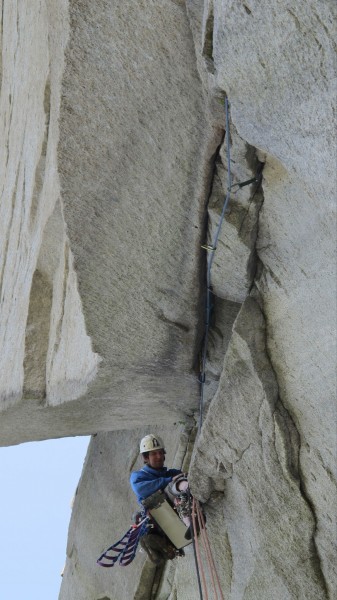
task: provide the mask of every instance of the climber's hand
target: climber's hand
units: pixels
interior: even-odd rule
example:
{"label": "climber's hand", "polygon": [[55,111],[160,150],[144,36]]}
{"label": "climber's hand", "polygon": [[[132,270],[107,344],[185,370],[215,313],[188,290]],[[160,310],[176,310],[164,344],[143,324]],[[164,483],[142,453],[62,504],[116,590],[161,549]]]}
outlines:
{"label": "climber's hand", "polygon": [[172,481],[174,481],[181,478],[186,478],[187,480],[187,474],[183,473],[181,473],[177,475],[172,478]]}

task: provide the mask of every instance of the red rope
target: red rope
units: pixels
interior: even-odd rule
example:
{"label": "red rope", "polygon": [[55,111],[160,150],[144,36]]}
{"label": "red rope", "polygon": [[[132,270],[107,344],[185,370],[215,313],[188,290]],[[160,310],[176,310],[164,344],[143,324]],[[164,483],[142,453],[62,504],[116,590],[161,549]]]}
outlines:
{"label": "red rope", "polygon": [[210,545],[205,525],[204,517],[198,501],[195,501],[199,525],[201,532],[206,552],[206,554],[211,574],[214,590],[215,595],[217,600],[218,597],[216,589],[215,578],[216,580],[220,596],[220,600],[225,600],[223,595],[219,578]]}
{"label": "red rope", "polygon": [[197,559],[199,570],[201,574],[204,590],[205,600],[208,600],[208,595],[206,581],[205,574],[201,558],[199,545],[197,528],[196,521],[196,502],[193,497],[192,508],[192,517],[193,533],[195,542],[195,546]]}
{"label": "red rope", "polygon": [[198,522],[204,549],[206,556],[207,561],[209,570],[211,576],[214,594],[215,596],[215,600],[218,600],[218,596],[216,587],[215,574],[215,569],[209,544],[208,543],[207,536],[204,523],[202,523],[201,514],[201,510],[198,501],[196,501],[196,505]]}

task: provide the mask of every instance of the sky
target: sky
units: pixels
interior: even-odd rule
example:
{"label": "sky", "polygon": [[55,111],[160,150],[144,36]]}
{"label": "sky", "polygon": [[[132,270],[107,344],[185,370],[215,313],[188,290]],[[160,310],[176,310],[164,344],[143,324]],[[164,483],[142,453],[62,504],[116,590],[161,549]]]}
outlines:
{"label": "sky", "polygon": [[0,600],[57,600],[61,583],[61,572],[65,564],[68,527],[71,514],[71,504],[81,473],[90,437],[75,437],[39,442],[33,442],[0,449]]}

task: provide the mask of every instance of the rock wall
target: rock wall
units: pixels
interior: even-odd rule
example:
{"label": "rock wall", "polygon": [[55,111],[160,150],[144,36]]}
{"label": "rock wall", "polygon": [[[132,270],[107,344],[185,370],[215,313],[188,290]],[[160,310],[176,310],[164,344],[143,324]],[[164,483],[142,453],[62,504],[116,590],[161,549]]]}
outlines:
{"label": "rock wall", "polygon": [[1,444],[9,444],[29,440],[138,426],[144,414],[144,422],[174,421],[182,411],[192,414],[197,403],[198,386],[195,375],[195,359],[199,343],[201,241],[204,230],[204,212],[212,171],[212,156],[222,134],[204,103],[201,83],[196,69],[194,46],[184,3],[150,2],[59,2],[33,1],[28,12],[21,4],[3,2],[3,17],[1,122],[3,129],[2,250],[1,411]]}
{"label": "rock wall", "polygon": [[[198,597],[192,555],[169,564],[163,572],[155,571],[141,556],[123,573],[97,572],[95,557],[127,528],[132,502],[126,479],[136,460],[138,437],[157,426],[168,441],[168,463],[181,464],[198,403],[197,365],[203,331],[202,311],[206,255],[199,245],[213,240],[227,186],[226,136],[230,136],[232,177],[234,185],[262,171],[262,183],[234,189],[212,267],[213,310],[205,391],[205,420],[191,459],[190,478],[193,493],[206,503],[207,524],[225,596],[232,600],[333,598],[336,587],[336,386],[336,264],[335,3],[193,0],[118,2],[76,0],[55,2],[33,0],[27,10],[23,3],[2,2],[1,175],[1,444],[13,444],[31,439],[100,432],[92,441],[74,507],[60,599],[111,600],[115,597],[139,600],[193,600]],[[223,100],[226,93],[230,103],[230,131],[225,132]],[[185,433],[175,424],[185,421]]]}
{"label": "rock wall", "polygon": [[[64,54],[69,34],[67,2],[58,3],[33,1],[28,8],[22,3],[2,2],[1,55],[2,84],[1,89],[1,232],[1,408],[3,412],[1,435],[3,444],[47,437],[38,423],[38,409],[47,404],[51,406],[83,394],[88,384],[95,376],[99,359],[86,332],[73,258],[66,231],[60,194],[59,175],[57,167],[57,152],[59,137],[61,83],[64,67]],[[49,437],[54,427],[49,427]]]}
{"label": "rock wall", "polygon": [[[198,442],[190,477],[192,485],[202,500],[207,501],[213,492],[223,492],[221,506],[224,515],[227,544],[224,558],[231,566],[231,598],[267,598],[272,593],[274,598],[326,598],[326,589],[320,558],[315,542],[316,520],[312,505],[306,496],[306,487],[303,481],[300,451],[300,437],[291,416],[282,403],[275,374],[266,351],[266,332],[263,316],[256,300],[248,298],[243,305],[233,329],[233,334],[226,356],[225,364],[216,396],[213,401]],[[332,554],[324,556],[325,568],[333,567]]]}
{"label": "rock wall", "polygon": [[[96,559],[112,544],[120,539],[130,526],[131,514],[139,509],[136,499],[129,485],[129,477],[132,470],[141,468],[142,462],[139,457],[139,440],[147,430],[136,429],[126,435],[125,432],[100,433],[92,438],[82,476],[76,493],[70,526],[67,550],[67,561],[61,587],[60,598],[74,599],[83,598],[139,598],[150,597],[150,593],[158,588],[160,581],[158,569],[147,560],[144,554],[138,552],[137,557],[127,568],[118,567],[111,569],[105,569],[96,564]],[[173,428],[158,427],[158,434],[170,439],[170,447],[167,454],[167,463],[178,468],[183,464],[189,444],[189,436],[183,432],[183,427],[178,425]]]}
{"label": "rock wall", "polygon": [[[336,327],[336,257],[335,253],[336,225],[335,195],[336,185],[336,147],[333,127],[336,86],[334,69],[335,49],[332,36],[335,8],[331,3],[317,6],[304,4],[276,3],[268,8],[257,3],[234,6],[229,2],[224,12],[221,3],[214,3],[213,54],[217,85],[228,92],[231,102],[231,116],[239,135],[258,151],[258,157],[265,162],[263,174],[263,204],[259,214],[256,254],[255,292],[266,321],[265,350],[275,375],[284,418],[297,438],[294,448],[298,456],[298,473],[302,500],[310,510],[312,523],[308,555],[321,569],[322,592],[332,597],[336,586],[336,572],[334,564],[336,520],[331,508],[336,498]],[[288,596],[279,590],[278,597],[309,597],[315,587],[292,589],[287,581]],[[226,402],[231,393],[231,384],[226,383],[219,388],[218,402]],[[211,422],[205,428],[200,448],[215,436]],[[245,35],[239,51],[234,24],[240,22]],[[294,451],[289,443],[283,443],[288,461],[292,461]],[[239,400],[245,382],[237,382],[235,389]],[[276,473],[280,459],[268,457]],[[230,418],[232,429],[238,426],[238,415]],[[223,289],[214,281],[216,292],[223,298]],[[252,35],[259,23],[263,24],[257,37]],[[224,242],[228,247],[227,234],[224,228]],[[279,442],[276,437],[274,446],[277,453]],[[240,312],[237,323],[240,328],[242,316]],[[240,485],[234,486],[235,494],[239,493]],[[239,592],[233,591],[233,597],[241,597]],[[225,373],[230,359],[225,358]],[[234,443],[236,452],[243,450]],[[264,468],[261,463],[261,480]]]}

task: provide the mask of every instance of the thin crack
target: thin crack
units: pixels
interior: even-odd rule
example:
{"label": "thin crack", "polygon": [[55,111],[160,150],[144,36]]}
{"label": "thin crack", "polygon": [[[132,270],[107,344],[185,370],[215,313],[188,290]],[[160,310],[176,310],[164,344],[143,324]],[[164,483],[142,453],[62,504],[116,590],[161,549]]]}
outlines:
{"label": "thin crack", "polygon": [[280,390],[280,386],[278,380],[276,368],[275,368],[269,347],[268,340],[268,320],[264,310],[263,303],[261,297],[259,296],[258,300],[261,311],[265,320],[265,351],[278,388],[278,393],[275,408],[279,405],[292,423],[297,433],[299,446],[298,453],[298,463],[297,467],[299,487],[302,498],[307,505],[313,518],[314,524],[312,539],[313,546],[315,550],[315,556],[313,555],[313,561],[318,567],[317,575],[319,576],[327,598],[329,597],[329,592],[327,583],[325,579],[323,568],[323,562],[316,540],[316,536],[318,529],[318,520],[315,506],[309,495],[304,483],[304,479],[300,460],[302,441],[301,435],[294,418],[289,409],[285,405],[281,397]]}

